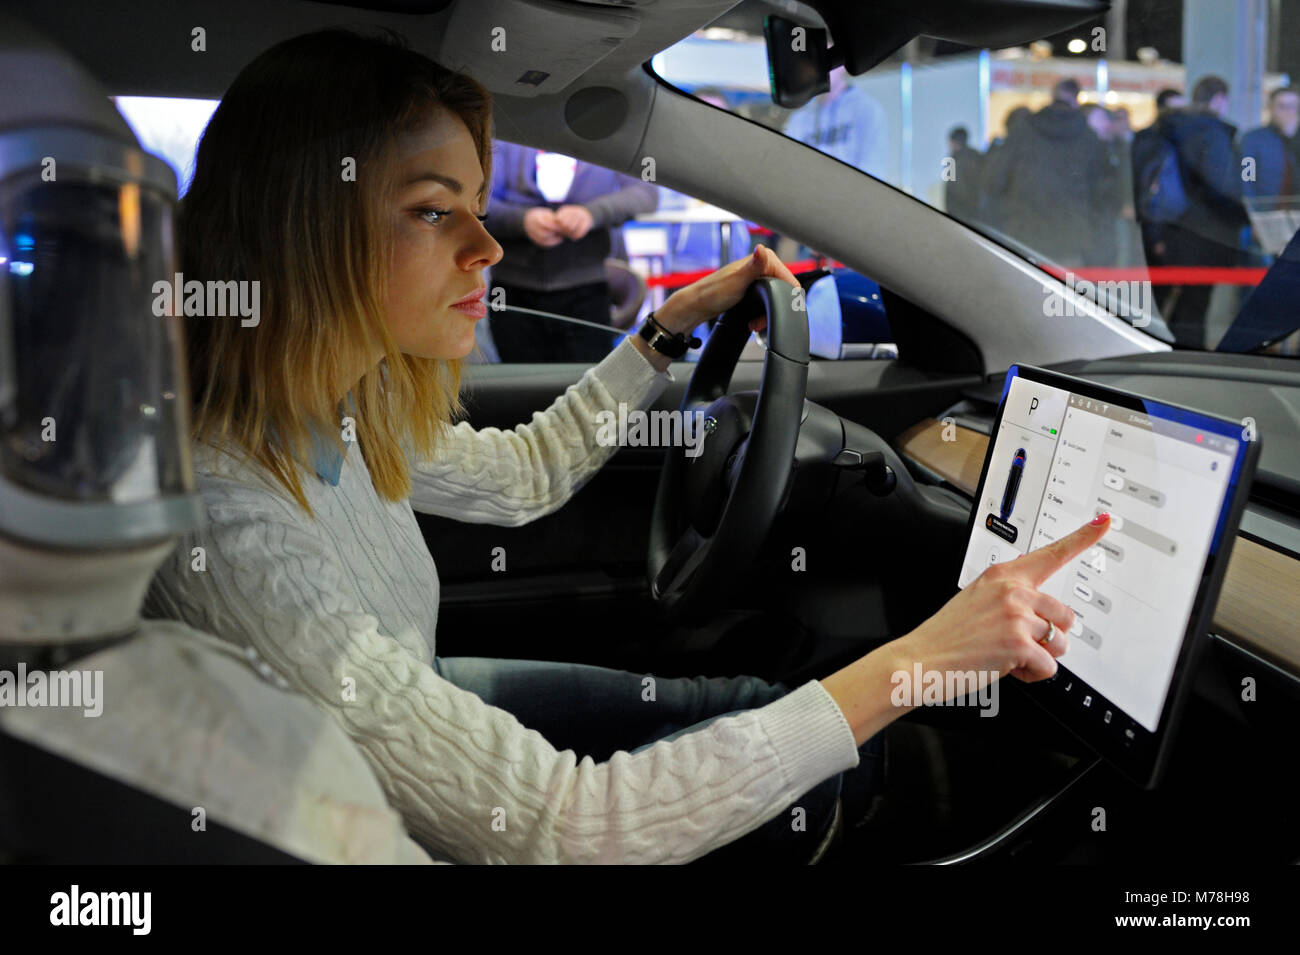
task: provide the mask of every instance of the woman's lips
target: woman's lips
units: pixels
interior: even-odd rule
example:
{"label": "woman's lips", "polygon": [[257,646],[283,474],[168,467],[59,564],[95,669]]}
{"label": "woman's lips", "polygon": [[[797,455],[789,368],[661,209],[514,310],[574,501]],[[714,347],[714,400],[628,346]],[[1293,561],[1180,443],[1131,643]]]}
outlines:
{"label": "woman's lips", "polygon": [[486,304],[482,300],[486,292],[486,288],[480,288],[450,306],[475,319],[485,317],[487,310]]}
{"label": "woman's lips", "polygon": [[482,318],[486,316],[487,312],[487,305],[481,301],[474,301],[462,304],[456,304],[451,307],[465,314],[474,318]]}

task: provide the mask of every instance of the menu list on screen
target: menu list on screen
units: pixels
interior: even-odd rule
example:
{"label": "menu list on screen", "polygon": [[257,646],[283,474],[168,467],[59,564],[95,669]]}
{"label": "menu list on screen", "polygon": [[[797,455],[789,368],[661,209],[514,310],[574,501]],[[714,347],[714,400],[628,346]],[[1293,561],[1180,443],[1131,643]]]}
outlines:
{"label": "menu list on screen", "polygon": [[1065,536],[1101,512],[1109,512],[1113,523],[1098,545],[1069,563],[1038,588],[1073,608],[1076,616],[1068,650],[1058,661],[1151,732],[1156,731],[1238,449],[1235,439],[1018,377],[1012,377],[959,581],[964,588],[991,564],[1010,560]]}

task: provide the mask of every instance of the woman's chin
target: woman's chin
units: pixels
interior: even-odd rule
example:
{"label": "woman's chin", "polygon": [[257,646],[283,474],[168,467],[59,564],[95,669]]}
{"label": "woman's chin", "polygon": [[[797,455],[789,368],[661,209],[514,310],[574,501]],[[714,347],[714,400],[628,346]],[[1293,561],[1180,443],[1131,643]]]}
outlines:
{"label": "woman's chin", "polygon": [[443,341],[427,347],[409,348],[401,348],[402,352],[413,357],[450,361],[464,359],[472,353],[476,345],[476,340],[472,332],[454,342]]}
{"label": "woman's chin", "polygon": [[422,357],[433,358],[444,360],[459,360],[469,356],[477,345],[475,332],[476,320],[461,315],[461,322],[454,326],[454,334],[446,334],[450,329],[444,329],[444,333],[437,342],[422,350]]}
{"label": "woman's chin", "polygon": [[466,358],[472,353],[476,345],[476,340],[472,325],[470,332],[458,343],[458,347],[447,350],[455,353],[446,355],[447,360],[458,360]]}

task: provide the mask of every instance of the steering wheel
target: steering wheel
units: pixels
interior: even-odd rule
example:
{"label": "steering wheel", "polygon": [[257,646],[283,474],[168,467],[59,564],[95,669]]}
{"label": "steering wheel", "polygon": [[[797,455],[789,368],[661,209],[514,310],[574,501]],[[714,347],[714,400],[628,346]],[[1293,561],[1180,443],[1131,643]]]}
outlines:
{"label": "steering wheel", "polygon": [[[803,299],[787,281],[767,276],[753,282],[743,297],[717,320],[680,404],[684,424],[696,425],[695,448],[671,447],[664,458],[649,533],[648,574],[652,599],[671,620],[698,620],[729,590],[763,544],[787,494],[805,406],[809,356],[809,335],[806,311],[796,307]],[[735,366],[750,334],[749,322],[759,313],[766,313],[768,345],[758,392],[726,394]]]}

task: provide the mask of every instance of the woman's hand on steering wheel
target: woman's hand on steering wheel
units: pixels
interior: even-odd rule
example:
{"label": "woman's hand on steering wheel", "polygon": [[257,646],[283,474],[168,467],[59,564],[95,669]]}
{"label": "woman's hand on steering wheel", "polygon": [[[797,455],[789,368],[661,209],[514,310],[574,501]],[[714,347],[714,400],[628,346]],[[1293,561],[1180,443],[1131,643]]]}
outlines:
{"label": "woman's hand on steering wheel", "polygon": [[[670,296],[655,312],[655,319],[670,331],[688,334],[699,324],[728,310],[738,302],[756,279],[768,276],[779,278],[797,288],[799,283],[789,269],[769,247],[759,244],[750,256],[731,262]],[[757,316],[749,322],[751,331],[762,331],[766,326],[766,316]]]}

